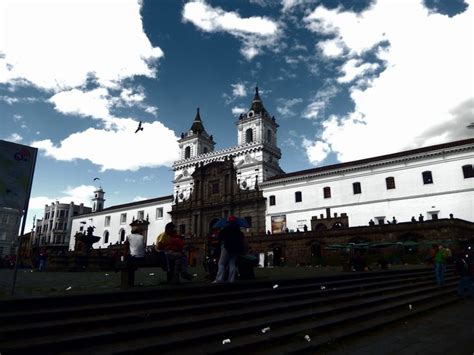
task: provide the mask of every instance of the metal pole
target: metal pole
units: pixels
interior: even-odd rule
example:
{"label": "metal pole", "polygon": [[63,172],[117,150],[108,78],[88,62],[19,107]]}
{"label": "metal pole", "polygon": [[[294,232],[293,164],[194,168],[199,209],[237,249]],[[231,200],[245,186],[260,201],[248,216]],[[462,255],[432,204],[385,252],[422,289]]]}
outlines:
{"label": "metal pole", "polygon": [[32,167],[30,175],[30,187],[28,190],[24,208],[23,213],[22,223],[21,230],[20,234],[17,239],[16,254],[14,269],[12,284],[11,289],[11,295],[15,294],[14,293],[16,284],[18,267],[20,260],[21,255],[20,252],[21,243],[25,228],[27,218],[27,214],[31,192],[37,156],[37,149],[34,150],[34,158]]}

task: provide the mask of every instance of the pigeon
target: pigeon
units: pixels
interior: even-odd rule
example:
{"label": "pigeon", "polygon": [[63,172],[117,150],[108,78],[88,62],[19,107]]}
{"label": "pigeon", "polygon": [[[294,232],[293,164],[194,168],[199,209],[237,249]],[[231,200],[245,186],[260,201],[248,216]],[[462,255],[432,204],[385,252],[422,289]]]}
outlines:
{"label": "pigeon", "polygon": [[139,125],[137,129],[136,129],[135,133],[138,133],[139,131],[143,131],[142,122],[141,120],[139,123]]}
{"label": "pigeon", "polygon": [[92,180],[95,181],[100,180],[100,178],[96,177]]}

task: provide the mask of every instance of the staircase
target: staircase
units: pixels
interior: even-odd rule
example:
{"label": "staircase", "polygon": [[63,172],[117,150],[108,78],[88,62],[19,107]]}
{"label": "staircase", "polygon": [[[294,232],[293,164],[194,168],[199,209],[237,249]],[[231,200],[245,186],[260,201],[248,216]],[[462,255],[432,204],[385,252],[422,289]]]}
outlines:
{"label": "staircase", "polygon": [[455,290],[457,279],[452,270],[448,268],[445,287],[437,287],[432,269],[419,269],[342,274],[335,276],[277,281],[255,281],[224,285],[209,284],[183,285],[176,288],[137,290],[124,292],[4,301],[0,302],[0,354],[40,353],[45,354],[121,354],[128,353],[151,354],[312,354],[326,344],[382,327],[386,325],[457,301]]}

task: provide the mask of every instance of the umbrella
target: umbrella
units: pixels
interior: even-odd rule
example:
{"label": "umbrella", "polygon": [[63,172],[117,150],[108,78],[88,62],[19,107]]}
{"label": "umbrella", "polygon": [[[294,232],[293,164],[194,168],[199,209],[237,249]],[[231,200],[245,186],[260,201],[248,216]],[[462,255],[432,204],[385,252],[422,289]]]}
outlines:
{"label": "umbrella", "polygon": [[[216,228],[221,229],[229,224],[228,217],[224,217],[226,218],[222,218],[216,222],[213,226],[213,228]],[[245,219],[238,217],[236,217],[235,216],[237,225],[242,228],[248,228],[250,227],[248,223]]]}

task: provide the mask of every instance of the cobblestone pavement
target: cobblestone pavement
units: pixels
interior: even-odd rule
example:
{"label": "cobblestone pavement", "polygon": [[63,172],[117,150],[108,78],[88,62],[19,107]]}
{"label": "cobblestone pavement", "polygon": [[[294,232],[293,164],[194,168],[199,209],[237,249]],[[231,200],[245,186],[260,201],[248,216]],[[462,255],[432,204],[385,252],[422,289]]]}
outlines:
{"label": "cobblestone pavement", "polygon": [[363,336],[359,339],[349,340],[318,353],[318,354],[335,355],[436,355],[474,355],[474,300],[466,299],[442,309],[438,309],[426,314],[394,324],[383,329]]}

